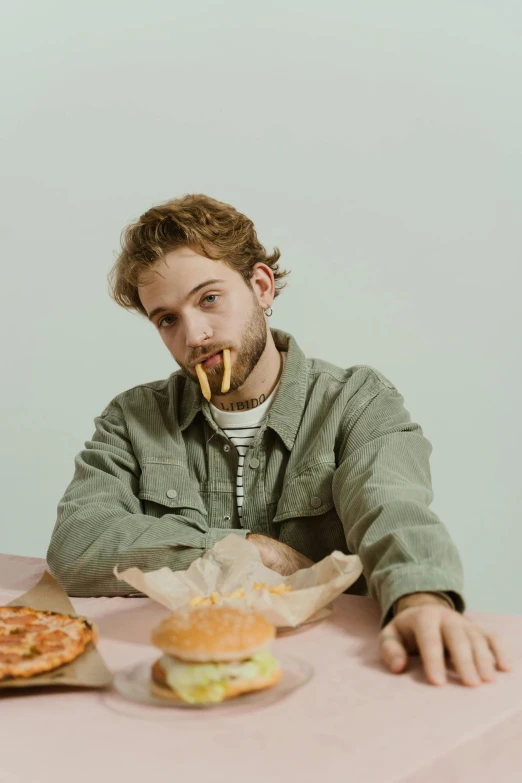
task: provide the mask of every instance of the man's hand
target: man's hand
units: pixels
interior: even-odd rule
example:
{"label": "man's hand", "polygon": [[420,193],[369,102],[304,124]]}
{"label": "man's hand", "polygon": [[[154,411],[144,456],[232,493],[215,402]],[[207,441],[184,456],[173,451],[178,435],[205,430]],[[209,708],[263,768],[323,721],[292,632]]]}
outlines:
{"label": "man's hand", "polygon": [[494,635],[490,635],[462,615],[450,608],[444,600],[436,595],[419,593],[406,596],[399,601],[395,618],[381,632],[379,638],[382,659],[393,673],[399,674],[407,667],[409,653],[420,653],[429,683],[441,686],[447,682],[445,652],[449,654],[452,664],[464,685],[475,686],[495,680],[495,668],[506,672],[511,670],[508,652],[503,642]]}
{"label": "man's hand", "polygon": [[264,565],[284,576],[290,575],[299,570],[307,568],[313,565],[313,562],[303,555],[285,544],[267,536],[256,534],[248,534],[247,540],[258,548]]}

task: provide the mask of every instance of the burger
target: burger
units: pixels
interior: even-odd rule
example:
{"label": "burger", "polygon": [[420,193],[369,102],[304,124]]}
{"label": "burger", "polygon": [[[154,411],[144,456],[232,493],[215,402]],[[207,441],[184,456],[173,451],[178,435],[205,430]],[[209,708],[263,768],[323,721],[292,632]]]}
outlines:
{"label": "burger", "polygon": [[275,636],[275,628],[260,613],[221,606],[179,610],[166,618],[152,631],[152,643],[163,651],[163,656],[152,665],[151,692],[162,699],[180,700],[193,704],[215,703],[247,693],[268,688],[276,684],[281,678],[280,665],[271,653],[270,646]]}

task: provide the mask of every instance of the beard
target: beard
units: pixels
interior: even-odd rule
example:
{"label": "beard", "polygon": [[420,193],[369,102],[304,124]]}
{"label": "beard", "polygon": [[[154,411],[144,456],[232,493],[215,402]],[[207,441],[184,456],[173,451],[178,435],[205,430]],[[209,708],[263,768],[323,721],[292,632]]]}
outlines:
{"label": "beard", "polygon": [[[252,312],[244,328],[244,334],[237,352],[236,360],[232,365],[230,387],[229,391],[225,393],[221,392],[221,387],[224,369],[222,364],[205,370],[212,396],[226,396],[235,392],[242,387],[258,363],[265,349],[268,339],[266,322],[264,312],[257,300],[253,295],[253,307]],[[195,371],[178,362],[187,375],[200,385]],[[225,345],[221,348],[208,346],[204,353],[213,353],[230,346]]]}

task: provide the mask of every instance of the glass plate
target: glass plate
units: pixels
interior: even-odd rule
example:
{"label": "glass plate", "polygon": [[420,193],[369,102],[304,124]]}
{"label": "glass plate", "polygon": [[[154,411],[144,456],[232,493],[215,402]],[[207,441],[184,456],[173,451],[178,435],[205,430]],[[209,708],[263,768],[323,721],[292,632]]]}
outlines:
{"label": "glass plate", "polygon": [[278,701],[305,684],[310,680],[314,672],[313,667],[307,662],[292,656],[276,653],[282,670],[281,680],[275,685],[263,690],[249,693],[215,704],[199,704],[195,705],[180,701],[164,700],[152,694],[149,689],[152,665],[156,659],[140,663],[127,668],[117,673],[114,678],[114,686],[121,696],[130,701],[166,708],[197,710],[223,709],[232,710],[239,708],[263,706]]}

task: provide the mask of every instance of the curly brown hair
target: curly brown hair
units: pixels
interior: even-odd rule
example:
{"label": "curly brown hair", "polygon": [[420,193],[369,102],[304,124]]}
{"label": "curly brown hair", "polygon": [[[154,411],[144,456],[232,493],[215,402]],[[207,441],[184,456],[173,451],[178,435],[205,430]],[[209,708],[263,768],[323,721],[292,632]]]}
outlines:
{"label": "curly brown hair", "polygon": [[270,256],[259,241],[252,221],[233,207],[202,194],[191,194],[151,208],[135,222],[126,227],[122,233],[121,242],[122,250],[109,274],[110,294],[121,307],[147,315],[138,295],[138,285],[143,283],[145,276],[169,251],[182,247],[188,247],[208,258],[222,261],[241,274],[249,287],[254,265],[261,262],[269,266],[275,275],[275,298],[285,286],[281,281],[290,272],[279,269],[280,251],[276,247]]}

